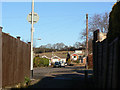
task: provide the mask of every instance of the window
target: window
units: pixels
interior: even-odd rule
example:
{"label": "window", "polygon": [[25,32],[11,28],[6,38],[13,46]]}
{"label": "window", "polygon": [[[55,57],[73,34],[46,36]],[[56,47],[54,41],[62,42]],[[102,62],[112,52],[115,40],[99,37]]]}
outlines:
{"label": "window", "polygon": [[73,57],[76,58],[76,56]]}
{"label": "window", "polygon": [[83,59],[81,59],[81,63],[83,63]]}

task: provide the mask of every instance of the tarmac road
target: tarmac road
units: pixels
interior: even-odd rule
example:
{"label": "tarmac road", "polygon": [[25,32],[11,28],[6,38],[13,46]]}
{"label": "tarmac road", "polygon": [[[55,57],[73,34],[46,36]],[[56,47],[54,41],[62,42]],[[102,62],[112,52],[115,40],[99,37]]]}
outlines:
{"label": "tarmac road", "polygon": [[68,67],[58,68],[47,67],[45,68],[34,68],[34,79],[39,79],[39,83],[38,81],[37,83],[33,85],[28,87],[29,88],[88,88],[92,87],[92,79],[90,78],[92,75],[92,70],[88,70],[89,74],[88,73],[89,79],[88,77],[87,82],[84,77],[85,77],[84,72],[84,67],[78,66],[66,66]]}

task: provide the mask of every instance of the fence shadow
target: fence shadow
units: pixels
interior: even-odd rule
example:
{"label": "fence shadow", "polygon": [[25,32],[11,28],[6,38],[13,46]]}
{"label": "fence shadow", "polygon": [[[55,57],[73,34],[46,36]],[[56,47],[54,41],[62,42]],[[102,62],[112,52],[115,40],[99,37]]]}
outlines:
{"label": "fence shadow", "polygon": [[84,88],[84,84],[85,84],[84,80],[84,76],[83,75],[75,74],[61,74],[59,75],[54,75],[50,77],[46,77],[41,80],[37,83],[28,87],[29,88]]}
{"label": "fence shadow", "polygon": [[[94,87],[93,78],[87,78],[87,82],[85,78],[84,70],[75,70],[73,71],[78,73],[66,74],[60,74],[54,73],[53,75],[42,78],[41,80],[33,85],[28,86],[27,89],[34,88],[80,88],[78,89],[87,88],[92,88]],[[88,74],[92,74],[92,70],[88,70]],[[21,89],[23,89],[22,87]],[[12,88],[11,90],[13,90]]]}
{"label": "fence shadow", "polygon": [[[94,87],[93,82],[93,78],[91,77],[86,79],[88,80],[86,81],[84,73],[85,73],[84,70],[74,70],[78,73],[76,74],[72,73],[74,74],[59,74],[57,75],[55,74],[49,77],[46,77],[42,79],[37,83],[28,87],[29,88],[93,88]],[[88,74],[92,74],[92,70],[88,70]]]}

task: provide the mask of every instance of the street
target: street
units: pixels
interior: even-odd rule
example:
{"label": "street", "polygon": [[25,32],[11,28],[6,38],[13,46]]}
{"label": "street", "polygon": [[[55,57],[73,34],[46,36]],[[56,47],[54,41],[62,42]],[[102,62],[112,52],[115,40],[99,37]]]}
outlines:
{"label": "street", "polygon": [[29,88],[90,88],[92,85],[92,70],[88,70],[88,78],[86,81],[84,77],[85,77],[84,72],[84,67],[78,66],[67,66],[64,68],[65,67],[61,68],[54,68],[50,67],[40,68],[35,68],[34,71],[34,79],[40,79],[38,80],[40,81],[35,84],[28,87]]}

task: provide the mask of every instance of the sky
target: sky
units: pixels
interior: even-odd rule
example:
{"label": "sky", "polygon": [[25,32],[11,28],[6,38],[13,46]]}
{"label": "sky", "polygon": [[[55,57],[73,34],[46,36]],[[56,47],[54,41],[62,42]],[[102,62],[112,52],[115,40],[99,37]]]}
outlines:
{"label": "sky", "polygon": [[[86,24],[86,13],[88,13],[89,18],[95,14],[102,14],[106,12],[110,12],[112,9],[112,7],[115,2],[35,2],[35,12],[38,13],[39,17],[39,21],[35,24],[34,25],[34,42],[37,48],[38,47],[41,45],[45,45],[49,43],[52,44],[59,43],[63,42],[66,45],[72,45],[76,42],[81,42],[84,40],[80,39],[80,35],[83,29],[85,28]],[[2,22],[3,32],[10,33],[10,35],[14,37],[19,36],[21,37],[21,40],[26,41],[30,41],[31,35],[31,25],[27,20],[27,16],[31,11],[31,2],[2,2],[2,14],[1,18]],[[39,38],[42,40],[37,40]]]}

